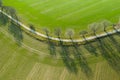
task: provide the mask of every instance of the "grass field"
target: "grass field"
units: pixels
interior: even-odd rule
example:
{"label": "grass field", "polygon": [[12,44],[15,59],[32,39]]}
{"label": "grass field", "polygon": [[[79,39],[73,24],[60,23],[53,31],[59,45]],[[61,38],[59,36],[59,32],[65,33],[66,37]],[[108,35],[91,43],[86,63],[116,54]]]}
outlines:
{"label": "grass field", "polygon": [[88,24],[90,24],[94,22],[98,22],[106,19],[111,21],[113,22],[117,22],[119,18],[120,14],[120,8],[119,4],[120,2],[119,0],[113,1],[115,0],[3,0],[5,5],[9,6],[13,6],[17,11],[21,18],[25,24],[33,24],[39,29],[43,29],[41,28],[46,27],[50,29],[51,30],[58,27],[62,28],[63,31],[67,31],[65,30],[71,28],[75,29],[75,31],[79,31],[87,28]]}
{"label": "grass field", "polygon": [[[120,60],[120,53],[118,49],[114,43],[108,38],[103,39],[106,43],[105,42],[106,45],[104,47],[106,52],[105,54],[110,56],[102,56],[100,55],[96,56],[94,55],[94,51],[92,52],[90,52],[88,48],[86,48],[89,44],[85,46],[84,45],[79,47],[80,49],[80,53],[85,56],[85,57],[84,61],[86,59],[88,63],[88,66],[84,66],[84,67],[77,65],[76,70],[77,68],[77,73],[71,72],[65,64],[63,60],[62,59],[58,59],[54,57],[50,57],[52,56],[49,54],[48,44],[35,40],[29,36],[25,34],[24,35],[24,42],[23,40],[24,45],[20,46],[22,47],[16,45],[16,44],[13,37],[8,33],[6,29],[0,27],[0,80],[120,80],[120,64],[119,66]],[[92,49],[91,50],[95,47],[96,49],[94,50],[98,53],[100,53],[100,49],[97,45],[98,42],[95,42],[90,44],[94,46],[90,48]],[[120,44],[119,41],[120,39],[118,35],[114,36],[114,37],[118,45]],[[69,55],[76,54],[72,48],[72,46],[69,51]],[[56,47],[56,52],[59,57],[60,51],[59,49],[60,47]],[[75,66],[76,65],[72,65],[74,69]],[[87,68],[87,72],[86,70]],[[90,69],[90,73],[89,71]]]}
{"label": "grass field", "polygon": [[[105,38],[97,39],[93,42],[83,45],[63,46],[65,45],[60,44],[59,46],[55,46],[52,42],[44,42],[37,40],[29,35],[22,31],[17,33],[23,36],[22,40],[19,40],[22,42],[19,42],[15,39],[19,39],[19,37],[12,33],[10,33],[10,26],[7,25],[5,26],[0,25],[0,80],[120,80],[120,33],[117,33],[113,35],[109,35]],[[100,21],[104,19],[107,19],[112,21],[115,22],[118,20],[119,16],[119,3],[120,1],[106,0],[100,0],[102,1],[96,0],[69,0],[71,1],[63,0],[10,0],[3,0],[6,5],[13,6],[18,12],[18,14],[25,24],[33,23],[38,29],[42,29],[44,26],[49,28],[52,30],[57,27],[61,26],[61,27],[64,31],[68,28],[72,28],[76,29],[76,31],[80,29],[82,30],[87,28],[87,25],[95,21]],[[21,45],[19,44],[17,43],[21,43]]]}

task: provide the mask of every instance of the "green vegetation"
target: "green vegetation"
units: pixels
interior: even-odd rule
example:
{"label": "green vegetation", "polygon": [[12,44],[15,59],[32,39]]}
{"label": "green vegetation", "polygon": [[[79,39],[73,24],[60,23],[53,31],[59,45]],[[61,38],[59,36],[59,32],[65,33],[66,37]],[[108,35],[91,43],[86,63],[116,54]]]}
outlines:
{"label": "green vegetation", "polygon": [[[59,41],[60,46],[56,46],[48,37],[47,43],[39,40],[30,36],[31,35],[22,31],[20,26],[9,19],[4,15],[0,12],[0,80],[120,80],[120,41],[120,34],[118,31],[116,34],[107,36],[102,38],[97,38],[92,42],[88,42],[85,35],[88,33],[86,30],[80,32],[79,35],[86,40],[86,44],[82,45],[79,45],[73,42],[72,36],[74,35],[74,31],[72,29],[68,29],[66,33],[71,40],[71,46],[63,45],[64,43],[61,41]],[[19,20],[14,9],[14,8],[8,6],[4,6],[1,4],[1,0],[0,1],[0,8],[4,11],[6,12],[13,17]],[[23,0],[17,0],[16,2],[12,2],[13,0],[9,0],[8,2],[4,0],[6,4],[11,2],[12,4],[10,5],[17,5],[16,8],[24,5],[29,3],[30,4],[34,2],[37,2],[39,0],[32,0],[30,1],[26,0],[23,4]],[[90,25],[89,26],[92,32],[95,36],[98,31],[98,27],[95,26],[99,23],[94,23]],[[110,26],[111,22],[104,20],[101,25],[105,33],[109,30],[105,28],[109,26]],[[55,34],[60,40],[62,31],[60,28],[56,28],[55,30]],[[50,3],[48,7],[55,5],[60,2],[63,3],[63,0],[59,1],[54,1],[56,4]],[[113,0],[101,0],[103,1],[97,1],[99,2],[93,5],[97,5],[103,2],[108,2]],[[76,0],[72,1],[70,1],[70,3],[64,3],[64,5],[63,6],[67,4],[68,5],[74,3],[79,2]],[[44,32],[45,31],[47,36],[49,37],[49,30],[46,28],[44,28]],[[32,24],[29,24],[31,29],[33,32],[36,30]],[[30,19],[32,18],[23,17],[24,14],[22,12],[23,21],[26,19]],[[45,1],[39,1],[45,3],[52,2],[47,0]],[[115,25],[112,26],[116,31],[117,29]],[[93,0],[95,1],[87,1],[92,3],[98,0]],[[20,2],[21,1],[21,5],[18,5],[16,3]],[[90,8],[94,6],[88,7],[84,9]],[[41,2],[40,5],[44,6]],[[29,22],[31,20],[29,20],[25,22]],[[52,29],[55,27],[49,27]],[[80,5],[86,5],[84,4],[80,3],[82,4]],[[35,9],[32,8],[31,11]],[[52,10],[51,8],[48,12]],[[45,19],[43,20],[47,19],[49,18],[43,18]],[[34,5],[40,4],[39,3],[38,3]],[[84,2],[86,1],[82,1],[80,2]],[[34,24],[34,20],[33,18],[33,22]],[[26,7],[24,8],[27,8],[27,4]]]}
{"label": "green vegetation", "polygon": [[[119,34],[102,39],[101,40],[100,45],[98,40],[95,42],[84,45],[79,46],[76,48],[75,46],[67,47],[61,45],[61,47],[59,46],[54,46],[54,47],[42,42],[38,41],[23,33],[24,37],[24,40],[22,46],[17,46],[13,38],[8,32],[8,31],[5,26],[4,28],[0,27],[0,53],[0,79],[3,80],[47,80],[45,79],[54,80],[89,80],[119,80],[120,78],[120,54],[119,45],[120,45],[119,41],[120,39]],[[51,55],[51,51],[56,53],[54,56],[53,52]]]}
{"label": "green vegetation", "polygon": [[[22,30],[18,24],[13,22],[12,20],[11,20],[5,15],[1,12],[0,13],[0,26],[8,26],[8,29],[10,33],[14,36],[14,38],[18,44],[19,45],[21,45],[21,43],[23,39]],[[0,9],[8,14],[17,20],[18,20],[18,18],[14,9],[14,8],[7,6],[2,5],[1,7],[0,5]]]}
{"label": "green vegetation", "polygon": [[106,19],[111,21],[111,22],[115,23],[118,21],[120,14],[120,9],[119,5],[120,1],[119,0],[115,1],[111,0],[88,0],[90,1],[82,0],[69,0],[71,1],[65,0],[30,0],[3,0],[5,5],[11,6],[15,8],[16,9],[18,13],[21,18],[22,22],[23,22],[26,24],[31,24],[36,25],[34,26],[40,30],[45,27],[48,28],[53,32],[54,29],[58,27],[62,29],[63,32],[67,30],[66,29],[72,28],[76,30],[74,31],[77,33],[76,31],[80,31],[87,28],[88,25],[94,22],[99,22]]}

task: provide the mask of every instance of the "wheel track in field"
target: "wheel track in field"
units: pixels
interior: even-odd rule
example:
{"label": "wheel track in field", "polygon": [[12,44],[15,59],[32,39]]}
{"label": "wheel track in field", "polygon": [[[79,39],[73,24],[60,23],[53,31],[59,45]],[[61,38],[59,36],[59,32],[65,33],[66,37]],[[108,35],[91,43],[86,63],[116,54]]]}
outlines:
{"label": "wheel track in field", "polygon": [[[60,41],[68,43],[70,43],[74,42],[79,43],[80,42],[81,43],[86,41],[87,40],[88,41],[93,40],[99,38],[105,37],[109,35],[107,34],[111,35],[114,34],[118,32],[120,32],[120,29],[116,30],[118,31],[114,30],[107,32],[109,33],[104,33],[94,36],[86,37],[86,40],[82,39],[71,40],[69,39],[61,39],[49,36],[49,37],[44,34],[41,33],[36,31],[35,34],[43,38],[48,39],[48,38],[55,41]],[[9,15],[3,11],[0,10],[0,12],[4,14],[6,16],[13,21],[18,24],[26,30],[29,31],[30,31],[32,30],[21,22],[16,20],[16,19],[13,18]],[[31,31],[31,33],[32,33],[32,32]],[[97,37],[96,38],[96,36],[97,36]]]}
{"label": "wheel track in field", "polygon": [[[22,43],[22,47],[31,52],[34,52],[39,55],[46,56],[50,56],[50,54],[46,54],[43,52],[37,49],[31,47],[23,42]],[[1,30],[7,37],[11,38],[12,36],[9,35],[6,30],[1,29]],[[14,41],[14,40],[13,39],[13,41]]]}

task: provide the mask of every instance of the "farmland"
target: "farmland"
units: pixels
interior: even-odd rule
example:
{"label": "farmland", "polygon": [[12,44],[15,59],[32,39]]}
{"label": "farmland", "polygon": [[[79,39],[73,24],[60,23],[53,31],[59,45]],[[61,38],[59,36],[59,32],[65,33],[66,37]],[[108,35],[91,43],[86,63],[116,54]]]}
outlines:
{"label": "farmland", "polygon": [[[64,57],[62,60],[62,57],[60,50],[60,47],[56,47],[56,52],[57,54],[55,58],[53,54],[50,53],[49,46],[48,44],[41,42],[38,41],[23,33],[24,35],[24,39],[23,43],[21,47],[17,45],[16,44],[13,37],[8,33],[6,28],[1,27],[0,30],[0,52],[0,79],[3,80],[57,80],[55,79],[60,80],[118,80],[120,79],[119,72],[120,72],[119,67],[120,67],[119,62],[120,64],[119,55],[119,50],[115,47],[120,47],[116,45],[110,39],[109,41],[109,37],[101,40],[106,42],[104,47],[106,52],[106,55],[100,55],[99,53],[100,53],[103,54],[99,47],[98,46],[98,42],[91,43],[92,47],[91,46],[91,50],[87,48],[90,45],[85,45],[78,47],[80,48],[81,58],[82,56],[86,57],[81,61],[87,61],[87,65],[86,62],[83,68],[82,64],[76,63],[76,59],[75,59],[71,57],[70,58],[75,61],[76,65],[70,66],[74,68],[69,68],[64,61]],[[69,56],[71,56],[77,53],[74,51],[73,47],[70,47],[68,53],[72,55]],[[112,37],[116,40],[117,44],[120,44],[119,41],[120,40],[119,35],[117,35]],[[91,52],[92,48],[93,49],[96,48],[95,51]],[[99,54],[96,56],[95,56],[95,52],[97,52]],[[61,59],[58,58],[60,58],[61,56]],[[74,70],[75,68],[75,72]],[[87,68],[87,72],[86,70]]]}
{"label": "farmland", "polygon": [[[100,32],[94,32],[95,39],[91,41],[88,41],[87,37],[83,35],[82,37],[86,40],[84,44],[79,44],[74,42],[72,37],[70,35],[71,45],[63,44],[63,40],[59,40],[65,35],[63,35],[59,38],[58,44],[48,38],[43,40],[36,37],[36,34],[29,31],[24,30],[20,25],[7,17],[1,10],[0,17],[0,80],[120,80],[120,31],[117,30],[118,28],[113,29],[116,31],[114,34],[109,34],[108,28],[104,29],[105,37],[100,37],[100,38],[96,35]],[[100,0],[102,1],[94,0],[69,0],[71,1],[63,0],[8,0],[3,0],[6,6],[12,6],[13,8],[9,7],[1,6],[0,7],[5,13],[7,13],[17,19],[15,14],[14,9],[15,8],[20,19],[20,21],[26,25],[33,24],[37,30],[37,31],[41,31],[45,27],[52,31],[53,33],[55,28],[60,27],[64,33],[67,29],[71,28],[75,29],[75,33],[80,30],[87,30],[87,25],[93,22],[102,21],[104,18],[113,22],[117,22],[119,18],[119,1],[107,0]],[[110,28],[111,26],[105,26]],[[94,28],[97,26],[93,26]],[[119,25],[116,26],[119,27]],[[10,9],[10,14],[9,12]]]}
{"label": "farmland", "polygon": [[65,0],[43,0],[45,1],[41,0],[3,0],[5,5],[14,7],[18,13],[20,17],[22,22],[25,24],[31,24],[35,25],[35,27],[39,29],[39,31],[43,29],[43,28],[47,28],[51,30],[52,31],[56,28],[61,28],[63,32],[70,28],[74,29],[76,31],[80,31],[88,28],[88,25],[94,22],[99,22],[106,19],[107,20],[109,20],[114,23],[118,22],[120,14],[120,9],[119,5],[120,1],[119,0],[115,1],[111,0],[86,0],[69,0],[71,1]]}

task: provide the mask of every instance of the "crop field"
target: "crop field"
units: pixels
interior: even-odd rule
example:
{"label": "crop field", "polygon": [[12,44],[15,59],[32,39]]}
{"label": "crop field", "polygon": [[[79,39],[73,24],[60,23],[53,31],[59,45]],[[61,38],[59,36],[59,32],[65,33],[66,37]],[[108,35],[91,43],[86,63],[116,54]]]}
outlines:
{"label": "crop field", "polygon": [[[86,62],[85,64],[70,65],[74,68],[69,68],[66,64],[63,57],[63,59],[56,58],[51,56],[50,52],[48,48],[49,45],[45,43],[41,42],[38,41],[23,33],[24,35],[24,40],[22,46],[18,46],[14,40],[14,38],[8,33],[6,27],[5,29],[1,27],[0,28],[0,80],[120,80],[120,57],[119,59],[120,56],[118,48],[119,46],[114,45],[114,42],[110,42],[112,41],[108,39],[110,38],[105,38],[104,41],[108,40],[107,41],[105,46],[104,49],[107,52],[102,55],[95,56],[94,53],[95,55],[94,50],[92,53],[91,51],[95,46],[95,49],[96,52],[100,53],[99,47],[97,47],[97,42],[91,44],[93,47],[91,47],[91,50],[87,48],[89,45],[89,44],[85,46],[85,45],[79,47],[80,49],[80,53],[82,53],[81,58],[83,54],[85,57],[83,61],[87,61],[88,64],[86,66]],[[113,36],[114,37],[112,38],[116,40],[117,44],[120,44],[119,41],[120,40],[119,35]],[[59,48],[61,47],[56,47],[56,53],[57,53],[56,57],[60,55]],[[70,49],[69,54],[77,54],[71,49]],[[71,57],[72,61],[73,60],[75,59]],[[69,70],[72,69],[73,69],[73,71]],[[66,62],[69,63],[69,62],[70,61]],[[75,69],[75,73],[74,71]]]}
{"label": "crop field", "polygon": [[[5,15],[1,14],[0,15],[0,70],[0,80],[120,80],[120,33],[116,28],[116,33],[111,35],[107,34],[108,30],[108,27],[105,32],[108,36],[99,38],[95,35],[96,38],[92,41],[88,42],[87,40],[85,44],[78,45],[73,41],[70,43],[73,45],[64,45],[62,41],[58,41],[59,45],[57,45],[51,40],[49,38],[44,41],[40,40],[33,36],[31,36],[31,33],[22,30],[20,26],[7,18],[5,20]],[[26,25],[33,24],[36,28],[38,31],[43,29],[44,27],[50,29],[53,33],[53,29],[61,27],[62,31],[66,31],[67,29],[72,28],[76,31],[75,32],[82,30],[87,30],[88,26],[88,24],[95,22],[100,22],[105,19],[109,20],[115,23],[119,21],[118,20],[120,15],[120,7],[119,5],[120,1],[118,0],[115,1],[111,0],[56,0],[3,0],[5,6],[11,6],[16,9],[16,10],[21,21],[22,22]]]}
{"label": "crop field", "polygon": [[35,27],[39,29],[43,29],[45,27],[51,29],[49,30],[53,30],[56,28],[60,27],[63,31],[63,32],[70,28],[74,29],[76,31],[80,31],[84,29],[87,29],[89,24],[93,23],[94,22],[99,22],[106,19],[109,20],[114,23],[118,21],[120,16],[120,8],[119,4],[120,2],[119,0],[113,1],[115,0],[3,0],[5,5],[9,6],[13,6],[17,11],[20,16],[21,20],[26,24],[31,24],[35,25]]}

